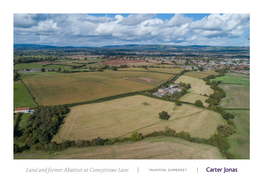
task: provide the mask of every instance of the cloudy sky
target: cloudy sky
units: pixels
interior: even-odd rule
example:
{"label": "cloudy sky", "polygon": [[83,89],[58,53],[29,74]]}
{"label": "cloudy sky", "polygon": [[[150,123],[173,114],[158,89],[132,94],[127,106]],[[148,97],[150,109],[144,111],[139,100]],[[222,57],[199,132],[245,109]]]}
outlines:
{"label": "cloudy sky", "polygon": [[211,14],[14,14],[14,44],[40,44],[62,46],[99,46],[112,45],[135,44],[147,44],[190,45],[204,45],[227,46],[250,46],[250,14],[216,14]]}

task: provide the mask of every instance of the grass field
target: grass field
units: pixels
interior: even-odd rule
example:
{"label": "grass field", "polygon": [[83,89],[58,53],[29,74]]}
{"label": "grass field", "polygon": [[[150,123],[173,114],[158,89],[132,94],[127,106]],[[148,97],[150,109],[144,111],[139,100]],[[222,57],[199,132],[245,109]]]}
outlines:
{"label": "grass field", "polygon": [[250,111],[248,110],[228,110],[226,111],[235,115],[235,119],[234,119],[236,126],[237,130],[236,133],[228,137],[230,144],[230,149],[227,151],[233,154],[237,159],[250,159]]}
{"label": "grass field", "polygon": [[169,79],[173,76],[171,75],[158,73],[132,72],[104,71],[106,72],[97,72],[71,73],[61,74],[63,73],[58,73],[42,75],[42,77],[36,76],[29,76],[24,78],[24,82],[28,87],[33,95],[40,104],[45,105],[56,105],[72,103],[88,101],[102,98],[120,94],[155,88],[151,85],[145,83],[147,82],[140,79],[141,83],[125,80],[124,77],[133,78],[145,77],[146,78],[152,78],[156,80],[156,83],[160,83]]}
{"label": "grass field", "polygon": [[180,74],[183,70],[184,69],[176,68],[150,68],[146,69],[142,68],[121,68],[117,70],[122,71],[138,71],[153,72],[169,73],[174,74]]}
{"label": "grass field", "polygon": [[26,107],[30,107],[33,108],[37,106],[26,89],[23,83],[19,81],[15,81],[14,84],[14,108]]}
{"label": "grass field", "polygon": [[183,75],[179,77],[175,82],[176,83],[184,82],[185,83],[189,83],[191,84],[191,88],[188,91],[191,93],[200,95],[200,94],[204,95],[204,94],[208,95],[208,96],[214,92],[213,89],[211,89],[209,85],[206,85],[206,82],[201,79],[191,77],[189,76]]}
{"label": "grass field", "polygon": [[[64,140],[93,139],[98,137],[105,138],[125,137],[129,137],[134,130],[145,134],[157,131],[164,130],[165,126],[167,126],[179,132],[183,130],[188,132],[193,136],[208,138],[211,135],[215,133],[216,129],[219,124],[225,124],[225,122],[219,114],[214,112],[190,105],[185,105],[178,107],[174,103],[138,95],[113,100],[100,103],[90,104],[73,107],[65,122],[57,135],[53,139],[54,141],[61,142]],[[162,111],[167,111],[171,116],[169,120],[161,120],[158,114]],[[143,102],[149,103],[145,106]]]}
{"label": "grass field", "polygon": [[208,99],[208,97],[200,95],[189,93],[180,98],[181,101],[189,102],[191,103],[195,103],[196,100],[201,100],[202,102],[205,107],[209,106],[209,104],[204,101]]}
{"label": "grass field", "polygon": [[20,129],[24,129],[25,127],[27,118],[32,114],[22,114],[21,119],[20,117],[19,127]]}
{"label": "grass field", "polygon": [[69,148],[63,151],[56,152],[52,153],[48,153],[43,151],[37,151],[31,150],[16,154],[14,156],[15,159],[223,159],[220,153],[218,148],[208,145],[192,143],[181,139],[169,137],[157,137],[153,138],[147,138],[137,142],[118,143],[114,145],[108,146],[87,147],[79,148]]}
{"label": "grass field", "polygon": [[40,68],[44,67],[42,66],[46,64],[36,63],[22,63],[20,64],[16,64],[14,65],[14,69],[19,70],[28,68],[29,69]]}
{"label": "grass field", "polygon": [[250,93],[249,86],[240,85],[230,84],[220,84],[219,87],[223,89],[226,93],[226,97],[221,100],[220,102],[220,106],[224,108],[249,108],[250,106]]}
{"label": "grass field", "polygon": [[[226,76],[218,77],[215,79],[212,80],[218,81],[222,81],[222,83],[231,84],[235,84],[247,86],[249,87],[250,85],[249,75],[245,75],[245,78],[241,77],[242,76],[238,77],[235,73],[227,73],[227,74],[224,75]],[[233,74],[235,75],[233,76],[232,74]]]}
{"label": "grass field", "polygon": [[[71,66],[68,66],[56,64],[53,65],[52,63],[52,65],[48,65],[43,67],[43,68],[48,69],[52,69],[57,70],[60,66],[61,70],[70,70],[71,68]],[[74,66],[73,64],[72,66]]]}
{"label": "grass field", "polygon": [[231,73],[226,73],[227,76],[230,76],[243,79],[245,80],[249,80],[250,79],[250,75],[243,74],[230,72]]}
{"label": "grass field", "polygon": [[194,78],[198,78],[201,79],[206,77],[210,75],[218,75],[220,74],[214,71],[215,70],[212,70],[208,71],[204,71],[200,72],[194,71],[184,73],[184,75],[189,76]]}

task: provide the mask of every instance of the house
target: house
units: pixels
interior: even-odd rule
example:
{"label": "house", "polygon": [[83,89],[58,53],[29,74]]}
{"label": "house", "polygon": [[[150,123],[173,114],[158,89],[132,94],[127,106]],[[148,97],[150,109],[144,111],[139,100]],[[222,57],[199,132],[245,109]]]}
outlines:
{"label": "house", "polygon": [[25,107],[21,108],[16,108],[14,112],[15,113],[31,113],[31,115],[34,111],[35,110],[31,110],[30,107]]}

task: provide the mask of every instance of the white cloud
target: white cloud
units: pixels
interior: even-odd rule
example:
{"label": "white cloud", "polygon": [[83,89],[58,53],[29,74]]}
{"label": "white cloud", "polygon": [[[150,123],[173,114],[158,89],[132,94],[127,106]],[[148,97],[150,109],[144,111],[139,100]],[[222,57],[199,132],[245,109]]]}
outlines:
{"label": "white cloud", "polygon": [[180,26],[187,23],[189,23],[193,20],[190,18],[182,16],[184,15],[179,14],[175,14],[171,19],[166,22],[166,26],[172,27],[173,26]]}
{"label": "white cloud", "polygon": [[84,14],[49,14],[45,15],[39,14],[14,14],[14,27],[15,41],[24,41],[23,37],[32,42],[33,39],[39,42],[50,42],[69,45],[67,42],[74,42],[78,41],[79,45],[84,44],[94,43],[101,45],[106,43],[111,44],[117,41],[124,44],[128,41],[138,43],[188,43],[192,42],[201,43],[218,42],[222,43],[219,38],[235,38],[241,36],[244,32],[244,31],[249,29],[249,14],[212,14],[200,20],[195,21],[181,14],[176,14],[169,20],[164,21],[156,16],[155,14],[132,14],[126,17],[117,14],[115,17],[99,16],[101,17]]}
{"label": "white cloud", "polygon": [[120,23],[120,24],[127,25],[135,25],[139,24],[144,21],[147,20],[148,20],[156,16],[156,14],[132,14],[128,15],[128,17],[125,17]]}

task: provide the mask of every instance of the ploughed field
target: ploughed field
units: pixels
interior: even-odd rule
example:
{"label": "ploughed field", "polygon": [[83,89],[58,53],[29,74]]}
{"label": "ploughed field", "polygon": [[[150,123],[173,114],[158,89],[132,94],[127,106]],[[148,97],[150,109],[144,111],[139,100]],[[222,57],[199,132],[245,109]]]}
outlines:
{"label": "ploughed field", "polygon": [[[149,78],[154,79],[155,84],[159,84],[168,80],[174,76],[167,74],[156,73],[142,72],[130,72],[108,71],[103,72],[94,72],[72,73],[60,73],[48,74],[41,76],[36,75],[30,76],[25,76],[23,80],[33,95],[40,104],[46,106],[66,104],[88,101],[121,94],[143,90],[151,89],[155,87],[150,83],[148,85],[144,78]],[[136,81],[125,80],[125,78],[136,78]]]}
{"label": "ploughed field", "polygon": [[166,137],[155,137],[153,138],[147,138],[137,142],[133,142],[119,143],[113,145],[107,146],[86,147],[78,148],[69,148],[65,150],[53,153],[42,151],[31,150],[20,153],[15,154],[14,157],[16,159],[77,159],[223,159],[220,153],[218,148],[208,145],[194,143],[183,140],[178,138]]}
{"label": "ploughed field", "polygon": [[[60,129],[58,133],[52,140],[60,143],[63,140],[90,140],[99,137],[104,139],[109,138],[115,138],[130,137],[132,132],[137,131],[145,135],[146,134],[156,131],[163,131],[166,126],[170,127],[178,132],[182,131],[189,132],[191,136],[203,138],[208,138],[213,134],[214,134],[218,125],[227,123],[218,113],[194,106],[185,104],[176,107],[174,103],[147,97],[146,96],[136,95],[137,96],[132,96],[99,103],[89,104],[73,107],[67,117],[65,122]],[[167,111],[170,116],[171,116],[169,120],[161,120],[158,114],[163,111]]]}

